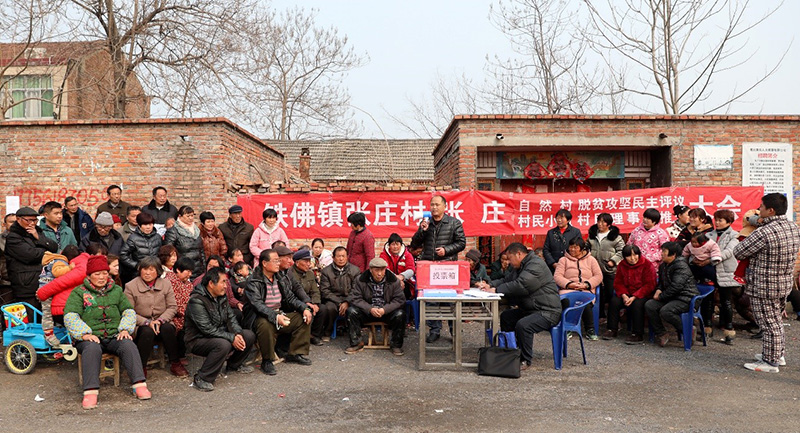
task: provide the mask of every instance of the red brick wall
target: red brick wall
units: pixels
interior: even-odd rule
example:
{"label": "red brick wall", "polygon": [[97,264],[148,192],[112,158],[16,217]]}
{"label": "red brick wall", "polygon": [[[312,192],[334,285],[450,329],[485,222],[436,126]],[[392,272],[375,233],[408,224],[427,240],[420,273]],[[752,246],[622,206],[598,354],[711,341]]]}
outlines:
{"label": "red brick wall", "polygon": [[[654,144],[661,133],[666,134],[672,149],[672,177],[674,186],[707,185],[742,185],[742,144],[746,142],[785,142],[794,144],[794,161],[800,161],[800,116],[556,116],[499,116],[457,116],[434,151],[437,181],[455,179],[462,190],[471,187],[476,178],[475,162],[476,156],[474,148],[468,148],[459,143],[466,137],[493,138],[497,132],[503,132],[507,142],[509,137],[575,137],[575,142],[587,142],[587,148],[598,149],[591,146],[591,139],[598,138],[634,136],[639,137],[653,137]],[[693,146],[698,144],[732,144],[734,148],[733,170],[698,171],[694,170],[694,157]],[[794,211],[800,217],[800,187],[795,186]],[[800,165],[796,162],[794,166],[793,182],[797,186],[800,181]],[[457,171],[450,165],[453,158],[458,160]]]}
{"label": "red brick wall", "polygon": [[[83,119],[104,119],[109,118],[113,115],[114,107],[114,97],[110,92],[114,82],[111,57],[106,49],[100,49],[80,59],[68,77],[63,102],[68,110],[68,116],[61,118],[70,120]],[[136,75],[131,72],[126,84],[126,94],[127,98],[125,114],[125,118],[148,118],[150,114],[150,97],[146,95]],[[52,83],[58,86],[62,83]]]}
{"label": "red brick wall", "polygon": [[258,172],[269,182],[283,180],[283,156],[225,119],[146,119],[148,120],[7,122],[0,124],[0,149],[5,161],[0,167],[0,195],[21,195],[21,205],[37,208],[49,199],[62,202],[66,196],[75,196],[84,210],[94,215],[97,206],[106,200],[105,188],[112,183],[123,185],[123,200],[138,205],[149,203],[153,186],[161,185],[169,189],[169,201],[176,206],[187,204],[199,211],[210,210],[222,221],[230,205],[236,202],[235,193],[228,192],[231,182]]}
{"label": "red brick wall", "polygon": [[459,182],[459,170],[460,166],[459,159],[460,155],[459,150],[458,133],[450,135],[445,135],[437,148],[438,152],[434,152],[434,183],[437,185],[447,185],[459,189],[461,188]]}

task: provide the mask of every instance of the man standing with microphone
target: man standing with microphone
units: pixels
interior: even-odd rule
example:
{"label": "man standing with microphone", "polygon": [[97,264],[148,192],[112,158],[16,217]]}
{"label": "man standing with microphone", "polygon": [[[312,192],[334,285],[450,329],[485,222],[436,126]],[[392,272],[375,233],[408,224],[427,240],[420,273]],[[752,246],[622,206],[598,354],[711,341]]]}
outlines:
{"label": "man standing with microphone", "polygon": [[[457,219],[445,214],[446,206],[446,199],[440,195],[434,195],[430,201],[430,208],[431,220],[423,219],[417,231],[412,238],[411,247],[416,248],[422,247],[422,252],[419,260],[436,261],[453,261],[458,260],[458,253],[464,250],[466,246],[466,239],[461,222]],[[426,339],[427,344],[439,340],[441,328],[441,321],[427,321],[430,331]]]}

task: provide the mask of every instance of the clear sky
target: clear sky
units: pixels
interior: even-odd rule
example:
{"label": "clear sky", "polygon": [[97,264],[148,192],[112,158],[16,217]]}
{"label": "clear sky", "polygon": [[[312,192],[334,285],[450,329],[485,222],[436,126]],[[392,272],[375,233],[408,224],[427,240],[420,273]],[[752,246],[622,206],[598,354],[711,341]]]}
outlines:
{"label": "clear sky", "polygon": [[[341,34],[346,34],[356,51],[369,55],[369,63],[351,72],[346,81],[354,106],[371,114],[375,121],[357,109],[356,115],[364,124],[364,137],[382,138],[381,129],[391,138],[406,138],[410,136],[388,116],[387,112],[400,116],[409,109],[407,97],[418,99],[427,92],[437,73],[445,76],[466,74],[478,81],[482,80],[486,56],[497,54],[504,58],[512,54],[505,36],[488,21],[490,0],[415,0],[393,1],[381,0],[272,0],[273,7],[281,9],[297,5],[318,10],[317,21],[324,26],[335,26]],[[750,33],[748,47],[754,56],[723,81],[714,82],[715,92],[727,92],[735,86],[740,88],[768,69],[788,47],[789,51],[780,69],[742,101],[732,106],[729,113],[744,114],[800,114],[800,32],[796,22],[800,14],[800,0],[787,0],[779,11]],[[752,2],[751,13],[758,16],[778,1],[774,0]]]}

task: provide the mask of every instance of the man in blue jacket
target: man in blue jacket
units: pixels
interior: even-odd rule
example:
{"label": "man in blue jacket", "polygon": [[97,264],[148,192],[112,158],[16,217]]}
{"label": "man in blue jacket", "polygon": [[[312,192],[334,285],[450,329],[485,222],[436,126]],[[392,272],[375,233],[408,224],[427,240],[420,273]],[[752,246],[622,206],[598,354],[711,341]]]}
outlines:
{"label": "man in blue jacket", "polygon": [[83,239],[83,237],[90,233],[94,227],[94,222],[89,214],[80,209],[78,201],[75,197],[70,196],[65,199],[65,211],[63,215],[63,219],[72,230],[76,240]]}

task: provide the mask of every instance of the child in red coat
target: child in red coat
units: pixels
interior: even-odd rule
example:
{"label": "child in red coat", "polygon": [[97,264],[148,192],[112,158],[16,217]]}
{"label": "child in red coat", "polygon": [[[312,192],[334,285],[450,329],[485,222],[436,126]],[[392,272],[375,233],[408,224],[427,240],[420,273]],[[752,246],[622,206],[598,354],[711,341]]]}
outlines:
{"label": "child in red coat", "polygon": [[62,250],[63,255],[50,255],[52,260],[48,259],[48,252],[43,259],[43,265],[46,259],[52,267],[51,273],[54,278],[48,281],[40,280],[42,284],[37,291],[37,296],[42,303],[42,328],[45,335],[45,339],[51,347],[59,347],[60,343],[53,333],[54,321],[62,322],[63,310],[70,293],[76,287],[82,284],[86,276],[86,265],[89,255],[85,253],[80,253],[76,246],[70,245]]}

